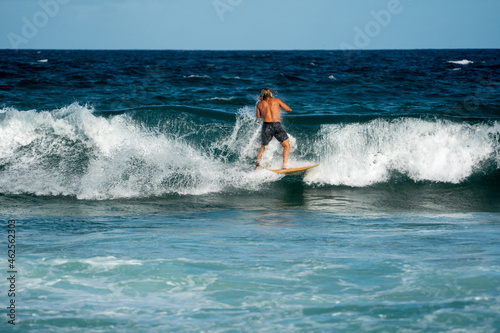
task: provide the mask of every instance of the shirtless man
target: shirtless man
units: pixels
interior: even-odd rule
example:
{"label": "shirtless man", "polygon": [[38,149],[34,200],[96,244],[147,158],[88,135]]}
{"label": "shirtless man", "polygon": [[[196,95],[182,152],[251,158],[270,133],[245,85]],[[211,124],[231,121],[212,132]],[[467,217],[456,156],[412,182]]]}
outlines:
{"label": "shirtless man", "polygon": [[261,147],[258,153],[257,157],[256,170],[259,169],[261,160],[266,147],[274,136],[283,146],[283,164],[282,168],[286,170],[290,148],[288,136],[281,125],[280,118],[280,108],[284,109],[287,113],[293,110],[289,107],[278,98],[274,98],[270,89],[265,88],[261,92],[260,101],[257,105],[256,114],[257,119],[263,118],[264,123],[263,124],[261,136]]}

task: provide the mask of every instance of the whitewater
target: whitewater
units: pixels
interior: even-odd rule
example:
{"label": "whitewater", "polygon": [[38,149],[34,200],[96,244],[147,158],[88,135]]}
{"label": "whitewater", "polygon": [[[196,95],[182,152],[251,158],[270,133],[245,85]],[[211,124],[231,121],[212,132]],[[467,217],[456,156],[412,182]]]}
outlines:
{"label": "whitewater", "polygon": [[[41,112],[4,109],[0,126],[1,155],[0,192],[6,194],[60,195],[86,199],[144,198],[174,193],[195,195],[240,190],[260,190],[262,185],[282,178],[266,171],[252,172],[252,162],[260,145],[260,124],[254,117],[254,108],[249,106],[238,110],[232,129],[208,136],[215,124],[189,124],[180,129],[177,118],[155,127],[140,121],[126,114],[104,117],[95,113],[93,109],[76,103],[61,109]],[[306,142],[298,146],[295,137],[304,133],[290,133],[292,155],[289,166],[299,166],[317,162],[321,166],[307,173],[304,183],[317,186],[340,185],[360,187],[391,181],[396,175],[403,175],[416,182],[460,183],[475,175],[493,173],[500,167],[500,125],[497,121],[472,124],[439,119],[428,120],[409,118],[396,118],[390,120],[378,119],[364,123],[338,124],[324,124],[316,131],[309,131]],[[263,166],[267,168],[276,167],[280,160],[281,148],[275,141],[265,155]],[[208,142],[199,145],[199,137],[209,138]]]}

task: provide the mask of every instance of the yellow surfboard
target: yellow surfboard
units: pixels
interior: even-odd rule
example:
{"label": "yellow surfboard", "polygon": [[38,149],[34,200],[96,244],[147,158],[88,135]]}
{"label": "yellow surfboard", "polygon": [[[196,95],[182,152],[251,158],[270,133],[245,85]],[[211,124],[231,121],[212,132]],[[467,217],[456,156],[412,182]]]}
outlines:
{"label": "yellow surfboard", "polygon": [[291,174],[307,170],[315,167],[319,165],[320,164],[318,164],[314,165],[296,168],[278,169],[274,169],[268,170],[280,174]]}

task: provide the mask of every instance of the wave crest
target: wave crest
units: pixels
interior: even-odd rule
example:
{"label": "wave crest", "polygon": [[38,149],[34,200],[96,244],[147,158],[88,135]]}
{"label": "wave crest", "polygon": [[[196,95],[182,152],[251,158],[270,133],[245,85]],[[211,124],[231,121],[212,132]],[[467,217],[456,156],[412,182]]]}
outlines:
{"label": "wave crest", "polygon": [[248,172],[237,165],[229,165],[198,150],[185,140],[170,136],[136,121],[126,114],[109,117],[96,116],[90,108],[73,104],[67,107],[49,112],[7,110],[5,119],[0,122],[0,142],[1,146],[0,165],[0,193],[19,194],[26,193],[38,195],[61,195],[74,196],[80,199],[108,199],[159,196],[167,194],[186,194],[195,195],[222,191],[232,188],[251,188],[266,181],[269,176],[260,176],[259,182],[254,180],[255,176],[247,176]]}
{"label": "wave crest", "polygon": [[351,124],[325,125],[321,127],[320,138],[316,141],[317,153],[321,158],[321,166],[306,175],[305,180],[310,183],[335,185],[364,186],[389,181],[394,173],[403,174],[415,181],[425,181],[455,183],[460,183],[476,172],[481,172],[488,161],[496,164],[497,169],[500,164],[500,125],[497,121],[492,124],[478,123],[479,124],[455,123],[445,120],[426,120],[407,118],[402,118],[391,121],[378,119],[365,124]]}

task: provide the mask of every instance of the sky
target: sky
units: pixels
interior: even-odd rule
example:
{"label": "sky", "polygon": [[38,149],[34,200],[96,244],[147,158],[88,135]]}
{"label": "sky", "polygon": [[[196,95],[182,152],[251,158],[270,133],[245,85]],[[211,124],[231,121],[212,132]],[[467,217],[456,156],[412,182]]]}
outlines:
{"label": "sky", "polygon": [[401,49],[500,48],[500,0],[0,0],[0,49],[169,49],[192,50],[276,50]]}

